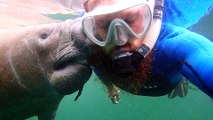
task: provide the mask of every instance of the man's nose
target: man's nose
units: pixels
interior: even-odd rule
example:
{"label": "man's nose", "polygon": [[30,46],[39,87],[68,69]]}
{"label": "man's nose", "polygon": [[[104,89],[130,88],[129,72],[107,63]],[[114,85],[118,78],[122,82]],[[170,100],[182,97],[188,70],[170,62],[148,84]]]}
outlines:
{"label": "man's nose", "polygon": [[122,26],[117,26],[115,27],[116,37],[115,35],[116,39],[116,44],[119,45],[123,45],[127,43],[128,42],[128,38],[127,34],[124,30]]}

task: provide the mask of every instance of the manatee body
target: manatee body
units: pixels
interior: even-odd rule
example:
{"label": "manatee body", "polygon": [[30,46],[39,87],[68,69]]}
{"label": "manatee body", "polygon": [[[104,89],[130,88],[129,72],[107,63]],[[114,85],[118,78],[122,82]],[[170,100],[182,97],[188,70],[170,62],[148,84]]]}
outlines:
{"label": "manatee body", "polygon": [[90,53],[89,47],[90,41],[85,39],[87,38],[74,33],[81,32],[79,28],[79,23],[76,21],[68,21],[61,23],[47,24],[30,27],[26,27],[17,30],[0,33],[0,104],[0,120],[8,120],[13,119],[17,120],[21,119],[25,119],[32,116],[37,115],[39,120],[49,120],[54,119],[56,110],[57,110],[59,103],[64,96],[75,92],[82,89],[83,86],[87,81],[91,75],[91,69],[86,61]]}

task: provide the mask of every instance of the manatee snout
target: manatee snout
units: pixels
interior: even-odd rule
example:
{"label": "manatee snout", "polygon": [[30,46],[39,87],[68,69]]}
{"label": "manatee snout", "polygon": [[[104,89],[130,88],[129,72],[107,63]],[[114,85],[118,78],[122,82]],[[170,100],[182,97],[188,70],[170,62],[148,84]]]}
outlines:
{"label": "manatee snout", "polygon": [[88,59],[90,59],[91,53],[92,55],[91,49],[93,45],[91,42],[82,31],[81,22],[79,21],[66,21],[62,27],[61,27],[64,32],[64,29],[68,29],[67,34],[65,33],[60,33],[61,37],[60,42],[59,42],[55,52],[52,54],[56,53],[53,65],[54,72],[51,76],[51,82],[60,94],[66,95],[69,94],[73,93],[82,88],[84,84],[88,81],[92,73],[92,69],[91,69],[89,64],[88,63]]}

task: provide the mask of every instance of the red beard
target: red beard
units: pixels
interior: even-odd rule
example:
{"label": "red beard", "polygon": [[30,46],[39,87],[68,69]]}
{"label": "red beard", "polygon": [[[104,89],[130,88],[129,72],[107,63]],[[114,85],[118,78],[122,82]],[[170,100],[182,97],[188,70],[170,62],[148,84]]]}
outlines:
{"label": "red beard", "polygon": [[[152,70],[153,59],[153,55],[154,51],[151,52],[137,67],[138,68],[132,69],[130,67],[130,70],[123,73],[121,71],[115,63],[111,58],[110,56],[105,54],[105,52],[101,49],[97,49],[99,50],[94,50],[96,51],[95,55],[91,57],[90,63],[93,67],[96,73],[99,78],[105,85],[110,84],[114,84],[118,87],[124,90],[133,94],[141,95],[142,94],[144,95],[149,94],[153,94],[153,96],[155,96],[168,93],[166,92],[168,91],[162,91],[158,89],[157,93],[151,91],[147,91],[145,88],[147,87],[146,84],[151,85],[156,84],[165,86],[168,82],[168,78],[164,75],[158,76],[153,75]],[[148,93],[145,92],[150,92]]]}

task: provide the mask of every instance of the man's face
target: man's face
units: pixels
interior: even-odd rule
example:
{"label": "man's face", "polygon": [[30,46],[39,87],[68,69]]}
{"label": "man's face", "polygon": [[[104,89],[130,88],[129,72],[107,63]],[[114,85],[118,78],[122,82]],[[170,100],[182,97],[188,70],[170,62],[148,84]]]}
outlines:
{"label": "man's face", "polygon": [[[108,32],[108,28],[112,20],[116,19],[114,18],[119,18],[125,21],[133,31],[137,34],[141,33],[143,30],[141,26],[143,23],[143,18],[141,15],[141,8],[139,7],[135,7],[133,8],[121,11],[114,13],[98,16],[94,17],[96,29],[97,33],[102,40],[106,40],[106,37]],[[132,51],[136,50],[140,45],[143,41],[143,37],[142,39],[138,39],[129,35],[128,34],[129,39],[127,43],[126,44],[122,46],[118,46],[112,45],[104,47],[104,49],[108,54],[112,55],[117,52]],[[140,16],[142,17],[137,17]]]}
{"label": "man's face", "polygon": [[[96,54],[92,58],[90,62],[101,81],[105,84],[114,84],[120,88],[134,94],[142,94],[147,92],[143,86],[145,82],[153,79],[157,81],[160,80],[167,80],[168,79],[164,76],[157,77],[152,75],[153,52],[146,56],[146,58],[136,65],[128,64],[129,60],[128,59],[128,55],[132,53],[132,54],[136,53],[135,50],[137,50],[144,41],[144,38],[138,39],[134,37],[129,37],[130,39],[127,43],[122,46],[111,45],[107,45],[103,47],[97,47]],[[121,11],[116,13],[108,14],[103,15],[94,17],[92,23],[95,22],[95,25],[93,29],[91,29],[94,34],[92,35],[98,35],[100,36],[95,36],[99,42],[105,43],[99,39],[106,40],[107,33],[109,32],[108,29],[109,26],[114,19],[117,18],[124,20],[128,25],[131,29],[135,31],[135,33],[141,33],[141,37],[145,32],[140,32],[143,31],[148,30],[151,23],[151,13],[150,9],[146,6],[141,9],[137,8],[133,9],[127,9],[121,12]],[[108,2],[113,0],[99,0],[100,2],[95,5],[97,11],[97,6],[106,5],[102,1]],[[90,2],[95,4],[95,2],[92,2],[94,0],[89,0]],[[110,40],[111,43],[115,40]],[[122,61],[118,61],[119,58]],[[165,81],[162,83],[166,83]]]}

